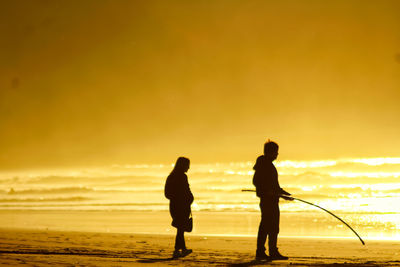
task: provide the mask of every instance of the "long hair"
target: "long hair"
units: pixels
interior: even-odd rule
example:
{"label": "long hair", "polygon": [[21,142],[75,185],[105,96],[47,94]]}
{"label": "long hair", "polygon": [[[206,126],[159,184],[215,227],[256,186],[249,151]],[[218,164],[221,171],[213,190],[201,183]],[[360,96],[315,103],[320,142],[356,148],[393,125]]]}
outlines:
{"label": "long hair", "polygon": [[174,172],[182,172],[186,171],[187,168],[190,163],[190,160],[187,158],[183,157],[179,157],[176,162],[173,170],[171,171]]}

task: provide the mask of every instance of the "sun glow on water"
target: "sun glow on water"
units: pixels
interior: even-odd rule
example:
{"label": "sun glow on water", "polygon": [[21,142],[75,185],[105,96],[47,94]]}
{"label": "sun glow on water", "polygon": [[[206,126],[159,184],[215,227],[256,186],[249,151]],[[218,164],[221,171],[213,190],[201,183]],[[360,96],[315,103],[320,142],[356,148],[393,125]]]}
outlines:
{"label": "sun glow on water", "polygon": [[293,168],[298,169],[298,168],[302,169],[311,168],[317,168],[333,166],[337,164],[337,161],[332,160],[318,161],[298,161],[284,160],[286,161],[281,161],[276,164],[277,167],[288,168]]}
{"label": "sun glow on water", "polygon": [[392,177],[396,177],[394,178],[400,177],[400,172],[350,172],[336,171],[334,172],[329,172],[329,176],[330,175],[333,177],[345,177],[349,178],[360,177],[379,178]]}
{"label": "sun glow on water", "polygon": [[[147,211],[168,210],[168,203],[163,194],[165,179],[172,169],[174,164],[158,164],[116,165],[91,168],[60,170],[28,171],[16,173],[0,173],[0,209],[9,210],[125,210]],[[275,163],[280,176],[280,185],[295,196],[317,204],[343,216],[355,226],[364,227],[374,226],[397,235],[399,223],[392,220],[400,219],[400,183],[400,158],[374,158],[372,159],[350,159],[303,161],[279,161]],[[254,162],[197,164],[193,162],[188,172],[189,182],[195,198],[192,208],[194,212],[259,212],[259,201],[254,193],[242,193],[241,189],[253,189],[252,181]],[[281,201],[281,212],[305,214],[309,212],[316,212],[314,207],[297,202]]]}
{"label": "sun glow on water", "polygon": [[381,158],[375,158],[357,159],[349,159],[348,161],[357,163],[361,163],[374,166],[386,164],[400,164],[400,158],[392,157],[385,157]]}

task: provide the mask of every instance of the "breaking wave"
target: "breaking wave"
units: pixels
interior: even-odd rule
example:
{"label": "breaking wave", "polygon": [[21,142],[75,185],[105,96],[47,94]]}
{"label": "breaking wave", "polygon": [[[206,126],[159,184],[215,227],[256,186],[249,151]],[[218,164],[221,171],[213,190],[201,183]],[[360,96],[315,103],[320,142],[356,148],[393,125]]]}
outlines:
{"label": "breaking wave", "polygon": [[[84,209],[168,210],[168,203],[163,194],[165,179],[172,169],[172,164],[144,165],[116,165],[82,169],[32,171],[9,173],[0,173],[0,208],[15,209]],[[286,160],[276,162],[281,186],[297,197],[316,202],[332,209],[344,212],[372,212],[382,207],[388,212],[400,212],[400,208],[393,204],[400,200],[400,158],[367,158],[361,159],[319,160],[313,161],[294,161]],[[252,189],[253,161],[232,163],[193,164],[188,173],[190,185],[195,197],[193,210],[228,211],[258,211],[258,199],[254,193],[242,193],[240,189]],[[282,201],[282,211],[308,211],[309,208],[297,203]]]}

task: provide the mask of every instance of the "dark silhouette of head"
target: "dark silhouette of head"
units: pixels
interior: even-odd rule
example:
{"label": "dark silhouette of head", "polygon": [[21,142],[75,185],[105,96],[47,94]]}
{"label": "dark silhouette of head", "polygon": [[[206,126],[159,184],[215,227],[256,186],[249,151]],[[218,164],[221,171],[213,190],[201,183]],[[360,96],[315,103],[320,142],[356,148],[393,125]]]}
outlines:
{"label": "dark silhouette of head", "polygon": [[190,160],[187,158],[183,157],[179,157],[177,160],[173,170],[173,172],[183,172],[183,173],[187,172],[190,166]]}
{"label": "dark silhouette of head", "polygon": [[269,159],[273,161],[274,160],[277,158],[278,154],[279,147],[278,144],[272,141],[268,140],[264,145],[264,155]]}

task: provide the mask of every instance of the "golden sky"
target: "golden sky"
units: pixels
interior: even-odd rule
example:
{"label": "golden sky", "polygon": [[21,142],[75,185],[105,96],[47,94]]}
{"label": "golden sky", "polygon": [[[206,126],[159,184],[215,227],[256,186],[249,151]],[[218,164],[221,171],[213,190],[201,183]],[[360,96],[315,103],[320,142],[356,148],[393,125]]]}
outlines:
{"label": "golden sky", "polygon": [[179,1],[61,0],[57,1],[21,0],[2,1],[0,12],[0,169],[123,163],[144,163],[173,162],[177,156],[184,155],[196,162],[254,161],[267,137],[277,141],[281,145],[280,158],[285,159],[307,159],[382,156],[400,156],[400,1],[336,0],[237,1],[233,0],[201,1]]}

